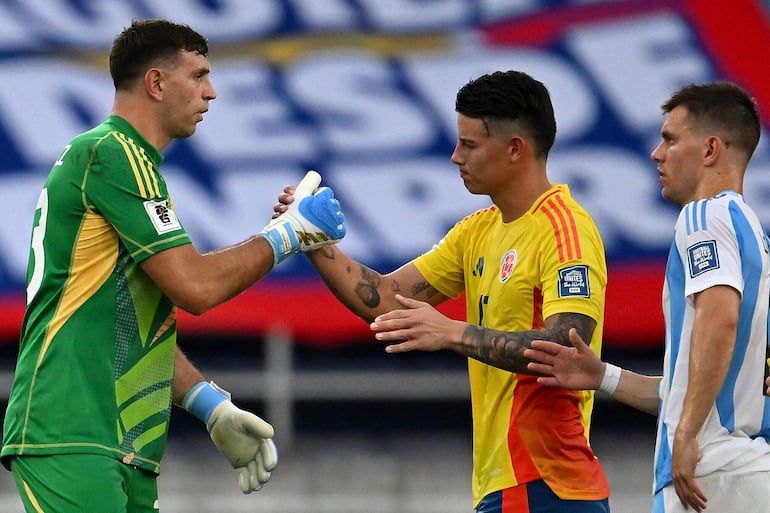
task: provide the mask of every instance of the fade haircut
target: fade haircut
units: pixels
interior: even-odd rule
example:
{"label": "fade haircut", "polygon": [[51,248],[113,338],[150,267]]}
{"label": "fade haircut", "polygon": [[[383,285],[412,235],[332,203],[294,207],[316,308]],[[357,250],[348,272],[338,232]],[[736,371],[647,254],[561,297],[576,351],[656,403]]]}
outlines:
{"label": "fade haircut", "polygon": [[503,123],[513,123],[534,141],[535,156],[546,158],[555,141],[556,125],[554,112],[549,92],[543,83],[520,71],[510,70],[486,74],[472,80],[462,87],[457,93],[455,107],[456,112],[468,117],[482,120],[489,135],[493,135],[497,126]]}
{"label": "fade haircut", "polygon": [[690,84],[675,92],[661,107],[663,112],[667,114],[679,106],[686,107],[689,116],[695,120],[697,125],[694,129],[699,132],[714,131],[718,133],[727,147],[734,146],[745,154],[747,163],[758,145],[761,130],[759,114],[755,100],[742,88],[731,82],[722,81],[705,84]]}
{"label": "fade haircut", "polygon": [[204,56],[208,55],[208,44],[206,38],[188,26],[160,19],[150,19],[148,20],[136,20],[113,40],[109,58],[109,69],[116,90],[127,89],[150,68],[165,62],[174,62],[182,51],[192,51]]}

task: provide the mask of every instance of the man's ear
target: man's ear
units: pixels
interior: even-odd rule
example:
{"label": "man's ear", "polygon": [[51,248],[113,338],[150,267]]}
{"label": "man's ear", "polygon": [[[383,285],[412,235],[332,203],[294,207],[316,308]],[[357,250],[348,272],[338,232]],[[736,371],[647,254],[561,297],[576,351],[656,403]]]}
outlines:
{"label": "man's ear", "polygon": [[156,68],[152,68],[146,72],[144,78],[144,82],[145,88],[149,96],[159,101],[163,99],[164,89],[164,79],[162,71]]}
{"label": "man's ear", "polygon": [[723,151],[725,150],[724,143],[720,137],[716,136],[710,136],[705,139],[703,158],[704,158],[704,164],[707,166],[713,165],[718,159]]}
{"label": "man's ear", "polygon": [[509,159],[513,162],[521,158],[524,151],[525,151],[527,143],[524,139],[519,136],[511,136],[508,141]]}

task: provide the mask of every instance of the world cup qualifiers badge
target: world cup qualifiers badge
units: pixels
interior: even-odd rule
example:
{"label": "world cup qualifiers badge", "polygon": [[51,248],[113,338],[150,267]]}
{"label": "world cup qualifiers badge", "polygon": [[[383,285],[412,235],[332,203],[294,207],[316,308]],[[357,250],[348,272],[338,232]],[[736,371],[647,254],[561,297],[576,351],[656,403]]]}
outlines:
{"label": "world cup qualifiers badge", "polygon": [[719,262],[715,240],[698,242],[687,249],[687,253],[690,275],[693,278],[710,270],[719,268]]}
{"label": "world cup qualifiers badge", "polygon": [[559,280],[558,287],[559,297],[579,297],[590,298],[590,288],[588,274],[588,266],[584,265],[577,265],[559,270]]}

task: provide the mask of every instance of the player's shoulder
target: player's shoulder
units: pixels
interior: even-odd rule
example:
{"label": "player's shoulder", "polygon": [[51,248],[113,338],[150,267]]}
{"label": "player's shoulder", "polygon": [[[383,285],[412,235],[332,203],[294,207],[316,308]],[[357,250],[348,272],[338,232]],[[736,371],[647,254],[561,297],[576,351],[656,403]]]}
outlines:
{"label": "player's shoulder", "polygon": [[590,214],[572,195],[569,188],[566,184],[555,184],[552,188],[541,196],[533,205],[530,210],[530,214],[539,219],[541,223],[550,224],[558,223],[561,224],[574,225],[578,227],[590,227],[595,226],[595,222]]}
{"label": "player's shoulder", "polygon": [[500,216],[500,211],[494,204],[487,207],[479,209],[467,215],[457,222],[455,226],[459,228],[474,227],[481,225],[489,224],[495,222]]}
{"label": "player's shoulder", "polygon": [[707,225],[709,220],[730,219],[731,215],[736,209],[742,211],[750,211],[751,209],[746,203],[742,195],[733,191],[724,191],[712,197],[699,199],[686,204],[682,209],[680,216],[680,221],[695,226],[702,226]]}

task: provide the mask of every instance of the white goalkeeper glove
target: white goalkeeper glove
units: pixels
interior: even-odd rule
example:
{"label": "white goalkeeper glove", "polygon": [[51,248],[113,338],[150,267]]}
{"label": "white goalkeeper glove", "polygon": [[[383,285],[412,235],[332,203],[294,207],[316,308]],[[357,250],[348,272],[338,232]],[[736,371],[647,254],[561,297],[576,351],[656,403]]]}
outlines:
{"label": "white goalkeeper glove", "polygon": [[213,383],[200,382],[188,391],[182,402],[182,407],[206,423],[211,438],[221,453],[226,457],[238,474],[240,489],[246,494],[259,490],[268,482],[278,463],[277,449],[272,439],[274,431],[271,425],[252,413],[239,409],[230,401],[230,394]]}
{"label": "white goalkeeper glove", "polygon": [[297,186],[294,195],[294,200],[283,214],[271,221],[259,234],[268,241],[274,252],[274,267],[292,254],[312,250],[338,242],[345,236],[346,230],[344,219],[339,202],[334,196],[332,189],[324,186],[314,193],[321,181],[321,176],[315,171],[310,170]]}

